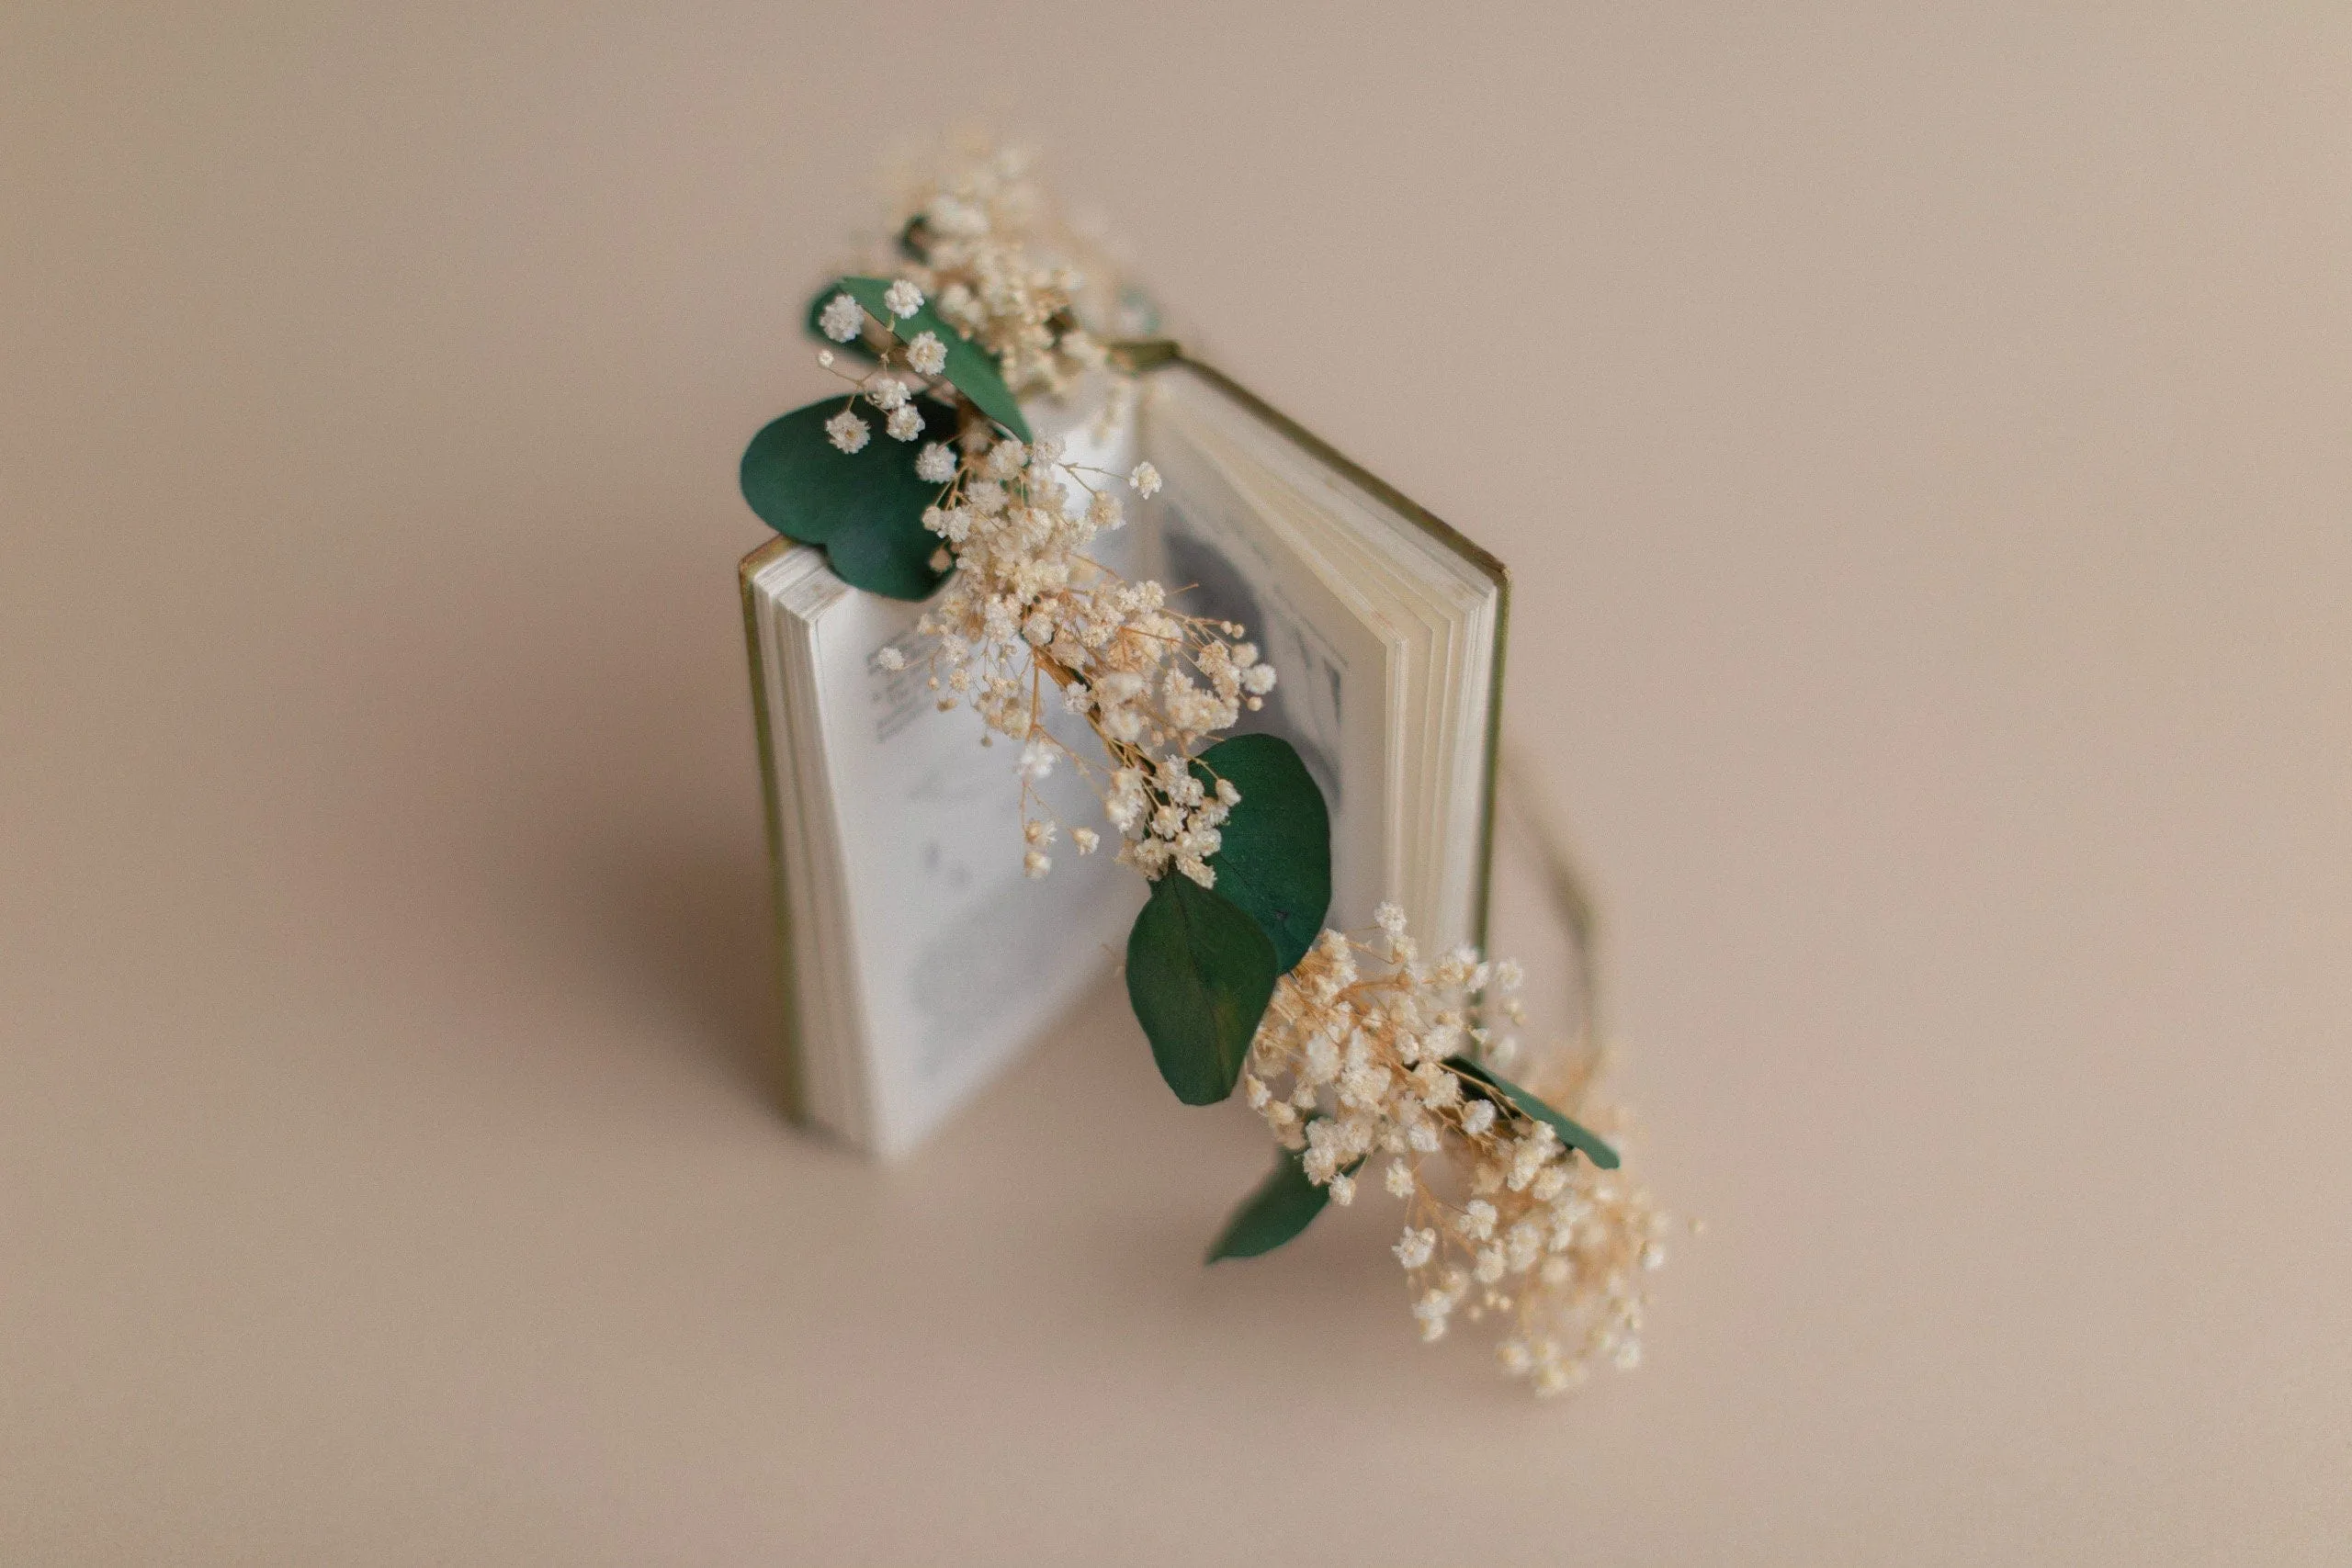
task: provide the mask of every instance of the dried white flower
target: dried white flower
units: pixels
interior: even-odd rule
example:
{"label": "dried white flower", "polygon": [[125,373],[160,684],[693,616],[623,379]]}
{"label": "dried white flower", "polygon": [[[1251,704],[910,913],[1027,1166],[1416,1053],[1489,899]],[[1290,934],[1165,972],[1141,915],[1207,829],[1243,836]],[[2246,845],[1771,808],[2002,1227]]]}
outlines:
{"label": "dried white flower", "polygon": [[893,282],[885,292],[884,302],[893,316],[903,319],[913,316],[922,307],[924,301],[923,292],[914,284],[903,277]]}
{"label": "dried white flower", "polygon": [[1406,1269],[1417,1269],[1426,1265],[1433,1255],[1437,1243],[1437,1234],[1434,1229],[1407,1226],[1399,1242],[1393,1249],[1400,1263]]}
{"label": "dried white flower", "polygon": [[918,455],[915,465],[918,477],[929,483],[944,483],[954,479],[957,466],[956,458],[952,449],[941,443],[934,442],[926,445]]}
{"label": "dried white flower", "polygon": [[1149,461],[1141,461],[1135,466],[1128,476],[1128,483],[1148,500],[1161,488],[1161,478],[1156,468]]}
{"label": "dried white flower", "polygon": [[917,372],[928,376],[941,375],[945,368],[947,355],[944,344],[936,333],[926,331],[919,334],[907,344],[907,357],[910,367]]}
{"label": "dried white flower", "polygon": [[1023,859],[1023,874],[1031,879],[1038,879],[1046,875],[1051,867],[1051,858],[1039,851],[1033,849],[1025,852]]}
{"label": "dried white flower", "polygon": [[891,411],[886,423],[886,429],[892,437],[901,441],[911,441],[922,433],[923,423],[921,414],[911,403],[905,403]]}
{"label": "dried white flower", "polygon": [[885,646],[876,652],[875,659],[877,665],[886,671],[900,671],[907,666],[903,653],[895,646]]}
{"label": "dried white flower", "polygon": [[831,443],[844,454],[854,454],[866,445],[870,437],[870,429],[865,421],[854,413],[845,410],[826,422],[824,428]]}
{"label": "dried white flower", "polygon": [[846,343],[855,339],[862,330],[865,319],[864,310],[852,296],[844,292],[837,294],[823,308],[819,320],[820,329],[827,337],[836,342]]}
{"label": "dried white flower", "polygon": [[[1506,1319],[1504,1366],[1555,1392],[1579,1382],[1589,1360],[1618,1359],[1638,1334],[1645,1268],[1663,1257],[1659,1219],[1641,1191],[1563,1144],[1552,1124],[1464,1090],[1464,1077],[1444,1058],[1458,1050],[1493,1047],[1482,1026],[1474,1026],[1476,985],[1513,980],[1509,967],[1458,951],[1427,970],[1417,965],[1400,909],[1382,908],[1374,918],[1386,942],[1360,951],[1340,932],[1325,931],[1293,971],[1281,978],[1249,1054],[1250,1100],[1285,1146],[1297,1146],[1296,1108],[1329,1107],[1309,1129],[1303,1156],[1310,1179],[1328,1182],[1346,1165],[1376,1150],[1389,1152],[1383,1185],[1408,1206],[1396,1257],[1425,1286],[1413,1309],[1425,1338],[1442,1337],[1457,1307]],[[1424,1184],[1413,1158],[1451,1153],[1471,1195],[1454,1211]],[[1439,1285],[1428,1289],[1421,1269],[1442,1267]]]}

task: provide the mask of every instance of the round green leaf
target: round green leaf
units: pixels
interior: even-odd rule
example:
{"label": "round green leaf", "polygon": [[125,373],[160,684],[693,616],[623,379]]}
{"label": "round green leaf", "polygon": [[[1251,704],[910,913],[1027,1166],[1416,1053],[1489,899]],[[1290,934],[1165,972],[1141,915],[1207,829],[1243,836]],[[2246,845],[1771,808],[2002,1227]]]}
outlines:
{"label": "round green leaf", "polygon": [[1286,974],[1305,954],[1319,932],[1330,901],[1329,821],[1323,796],[1293,747],[1277,736],[1256,734],[1232,737],[1207,749],[1192,763],[1193,773],[1213,789],[1217,778],[1229,779],[1242,798],[1221,827],[1221,848],[1206,862],[1216,874],[1216,891],[1250,915],[1273,942],[1279,971]]}
{"label": "round green leaf", "polygon": [[1003,380],[994,356],[959,334],[940,317],[928,301],[909,318],[892,316],[884,299],[891,280],[870,277],[844,277],[837,288],[851,294],[873,317],[888,325],[902,343],[909,343],[926,331],[936,334],[946,351],[944,378],[964,394],[981,412],[1025,442],[1033,439],[1017,402]]}
{"label": "round green leaf", "polygon": [[[889,438],[881,431],[881,413],[865,405],[855,410],[873,430],[865,446],[854,454],[843,454],[826,436],[824,424],[842,411],[848,400],[830,399],[785,414],[755,435],[741,461],[741,482],[745,500],[763,521],[787,537],[825,547],[833,570],[851,585],[892,598],[917,600],[928,597],[944,577],[929,564],[941,541],[922,525],[922,513],[937,500],[942,488],[915,475],[913,446]],[[927,400],[918,405],[929,431],[953,430],[953,412]]]}
{"label": "round green leaf", "polygon": [[1127,946],[1126,980],[1131,1005],[1149,1041],[1162,1077],[1181,1100],[1195,1106],[1220,1102],[1231,1094],[1279,974],[1273,945],[1253,919],[1219,896],[1172,872],[1161,878],[1131,930]]}

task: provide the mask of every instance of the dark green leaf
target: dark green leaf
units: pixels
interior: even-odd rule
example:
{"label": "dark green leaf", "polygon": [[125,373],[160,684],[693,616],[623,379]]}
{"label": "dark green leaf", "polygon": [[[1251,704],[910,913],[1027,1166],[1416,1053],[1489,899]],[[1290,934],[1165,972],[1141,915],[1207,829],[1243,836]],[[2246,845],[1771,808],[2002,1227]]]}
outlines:
{"label": "dark green leaf", "polygon": [[1207,749],[1192,764],[1193,774],[1213,789],[1218,777],[1231,781],[1242,798],[1221,827],[1221,847],[1206,863],[1216,874],[1216,890],[1252,917],[1274,942],[1279,971],[1286,973],[1303,957],[1319,932],[1330,898],[1329,822],[1322,795],[1292,746],[1276,736],[1256,734],[1232,737]]}
{"label": "dark green leaf", "polygon": [[[1272,1250],[1301,1234],[1329,1202],[1329,1187],[1317,1186],[1305,1174],[1301,1152],[1285,1151],[1272,1172],[1234,1213],[1211,1248],[1206,1260],[1212,1263],[1226,1258],[1256,1257]],[[1364,1163],[1360,1159],[1344,1168],[1350,1176]]]}
{"label": "dark green leaf", "polygon": [[820,319],[826,305],[842,290],[837,282],[829,284],[816,294],[810,302],[805,319],[805,327],[810,336],[820,340],[836,352],[872,364],[877,357],[860,336],[846,343],[838,343],[826,336],[820,323]]}
{"label": "dark green leaf", "polygon": [[1172,871],[1160,879],[1130,931],[1126,958],[1126,984],[1133,1010],[1148,1037],[1163,1078],[1182,1101],[1196,1105],[1216,1103],[1230,1096],[1280,972],[1272,944],[1252,919],[1230,902]]}
{"label": "dark green leaf", "polygon": [[1583,1151],[1599,1168],[1618,1168],[1621,1156],[1604,1141],[1535,1096],[1466,1056],[1458,1055],[1448,1057],[1445,1063],[1464,1077],[1467,1092],[1491,1101],[1507,1113],[1513,1111],[1550,1124],[1565,1145]]}
{"label": "dark green leaf", "polygon": [[849,277],[840,280],[839,288],[851,293],[874,318],[885,323],[904,344],[928,331],[936,334],[947,351],[944,377],[984,414],[1026,442],[1032,438],[1016,400],[1005,386],[994,357],[947,325],[928,301],[911,317],[892,317],[883,299],[892,280],[869,277]]}
{"label": "dark green leaf", "polygon": [[1234,1212],[1208,1252],[1211,1264],[1222,1258],[1253,1258],[1274,1249],[1310,1225],[1331,1199],[1331,1189],[1310,1182],[1296,1155],[1285,1154],[1269,1177]]}
{"label": "dark green leaf", "polygon": [[[824,423],[845,407],[847,399],[830,399],[785,414],[755,435],[741,459],[741,482],[745,500],[763,521],[787,537],[826,547],[831,568],[851,585],[893,598],[919,600],[929,596],[944,576],[928,564],[942,541],[922,526],[922,514],[943,490],[915,475],[912,446],[883,434],[879,412],[865,406],[856,410],[874,431],[860,452],[844,455],[826,437]],[[930,429],[952,428],[953,411],[927,400],[918,406]]]}

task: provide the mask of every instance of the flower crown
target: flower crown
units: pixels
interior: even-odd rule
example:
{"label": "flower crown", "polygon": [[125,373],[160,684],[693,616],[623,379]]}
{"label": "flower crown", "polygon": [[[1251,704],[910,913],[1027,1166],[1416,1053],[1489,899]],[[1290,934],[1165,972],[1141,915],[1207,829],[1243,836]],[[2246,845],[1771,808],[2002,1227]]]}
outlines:
{"label": "flower crown", "polygon": [[[1639,1362],[1645,1271],[1661,1262],[1665,1216],[1623,1176],[1612,1144],[1500,1071],[1515,1063],[1521,968],[1464,950],[1425,958],[1392,902],[1362,932],[1323,929],[1331,886],[1329,815],[1320,791],[1289,742],[1269,734],[1226,735],[1276,683],[1241,625],[1184,614],[1158,581],[1125,580],[1088,552],[1161,483],[1148,460],[1121,476],[1070,460],[1060,443],[1033,436],[1021,403],[1107,377],[1112,416],[1133,407],[1133,352],[1117,336],[1156,324],[1105,256],[1053,213],[1013,154],[994,154],[910,192],[885,276],[846,276],[814,299],[808,321],[847,392],[783,415],[757,434],[741,461],[741,489],[755,513],[783,535],[824,548],[833,571],[855,588],[930,604],[918,623],[938,708],[967,707],[1018,748],[1023,870],[1044,877],[1063,838],[1082,857],[1114,837],[1114,856],[1150,884],[1125,950],[1126,991],[1164,1080],[1185,1104],[1220,1103],[1239,1089],[1283,1150],[1272,1175],[1245,1201],[1208,1252],[1210,1261],[1267,1253],[1302,1232],[1328,1203],[1350,1204],[1376,1160],[1378,1185],[1405,1206],[1396,1255],[1423,1339],[1442,1337],[1453,1314],[1502,1319],[1501,1364],[1545,1394],[1576,1386],[1598,1359],[1628,1369]],[[1102,827],[1063,822],[1035,786],[1067,765],[1101,803]],[[1562,1074],[1557,1100],[1613,1132],[1621,1118],[1586,1104],[1589,1062]],[[1052,704],[1082,719],[1092,745],[1072,748],[1047,727]],[[887,670],[907,667],[895,646],[878,656]]]}

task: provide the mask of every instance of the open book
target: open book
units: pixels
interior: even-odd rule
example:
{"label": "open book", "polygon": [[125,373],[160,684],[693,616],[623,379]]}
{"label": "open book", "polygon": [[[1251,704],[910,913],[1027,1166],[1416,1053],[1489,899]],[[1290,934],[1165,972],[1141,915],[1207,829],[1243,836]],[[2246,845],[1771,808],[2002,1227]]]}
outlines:
{"label": "open book", "polygon": [[[1108,855],[1061,855],[1048,878],[1023,876],[1018,783],[1010,749],[982,751],[974,714],[935,712],[915,625],[922,607],[852,590],[831,575],[820,549],[778,538],[746,558],[741,571],[768,821],[786,1018],[779,1072],[791,1112],[885,1157],[907,1151],[1121,959],[1126,930],[1147,885]],[[1131,405],[1099,400],[1030,411],[1037,434],[1063,438],[1068,461],[1121,472],[1148,458],[1166,483],[1098,553],[1117,571],[1159,579],[1186,613],[1239,622],[1281,677],[1273,692],[1234,732],[1272,731],[1293,743],[1330,809],[1333,927],[1368,928],[1375,904],[1394,897],[1430,952],[1486,936],[1508,575],[1499,562],[1223,377],[1165,345],[1157,350]],[[1071,825],[1103,826],[1082,782],[1057,770],[1056,811]],[[908,662],[893,672],[878,656],[894,646]]]}

